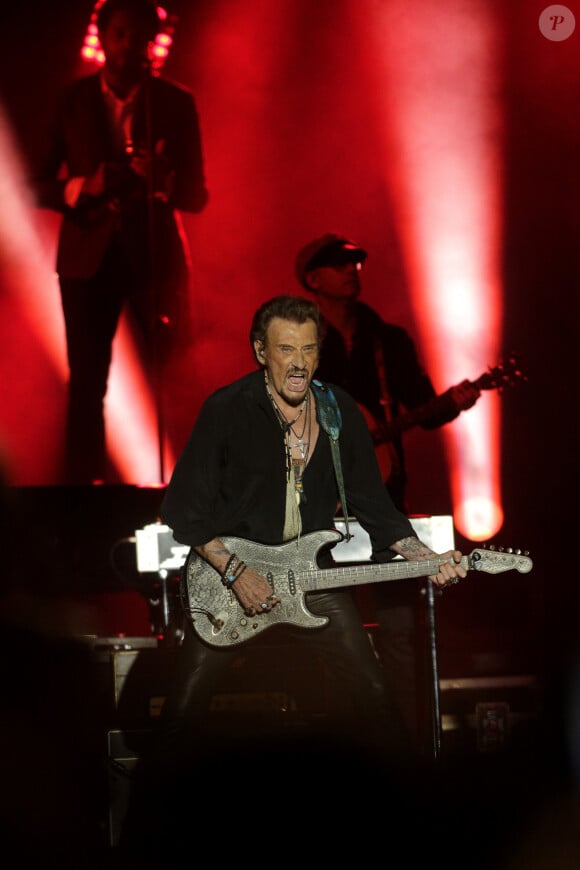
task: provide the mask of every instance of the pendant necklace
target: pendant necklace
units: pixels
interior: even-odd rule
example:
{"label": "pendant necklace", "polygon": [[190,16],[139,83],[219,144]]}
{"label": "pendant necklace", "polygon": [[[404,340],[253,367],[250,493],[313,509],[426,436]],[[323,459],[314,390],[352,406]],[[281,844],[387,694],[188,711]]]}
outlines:
{"label": "pendant necklace", "polygon": [[[310,420],[309,393],[306,398],[306,414],[302,431],[300,435],[295,431],[294,426],[295,420],[290,426],[289,433],[292,433],[296,439],[296,444],[290,444],[291,449],[299,449],[303,462],[306,458],[309,445],[310,431]],[[304,440],[307,426],[309,430],[308,435],[308,440]]]}
{"label": "pendant necklace", "polygon": [[[302,478],[304,469],[308,460],[311,429],[310,402],[310,390],[306,395],[298,413],[292,421],[288,421],[276,401],[269,388],[267,372],[264,370],[266,390],[276,415],[284,434],[286,458],[286,468],[287,482],[293,481],[297,502],[306,501],[306,497],[303,490]],[[305,411],[306,412],[302,434],[298,435],[293,428]],[[300,453],[300,458],[293,458],[292,449],[298,449]],[[296,438],[296,444],[291,444],[291,434]],[[304,438],[306,431],[307,435],[306,441]]]}
{"label": "pendant necklace", "polygon": [[[311,436],[311,421],[310,392],[308,392],[306,399],[306,412],[303,429],[300,436],[295,432],[292,425],[287,434],[287,439],[294,477],[294,484],[298,503],[302,502],[306,502],[306,498],[303,487],[303,475],[309,456]],[[300,453],[300,459],[292,457],[292,449],[298,449]],[[290,437],[290,432],[296,437],[296,443],[292,445]],[[306,440],[303,439],[306,433]]]}

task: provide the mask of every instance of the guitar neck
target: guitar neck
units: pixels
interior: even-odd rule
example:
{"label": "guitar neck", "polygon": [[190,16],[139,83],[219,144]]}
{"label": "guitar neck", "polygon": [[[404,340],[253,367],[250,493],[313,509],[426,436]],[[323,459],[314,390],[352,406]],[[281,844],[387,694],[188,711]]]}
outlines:
{"label": "guitar neck", "polygon": [[[389,421],[374,421],[372,432],[375,445],[391,441],[412,427],[427,423],[439,413],[443,411],[450,401],[449,390],[443,393],[435,396],[424,404]],[[527,379],[520,366],[516,355],[512,354],[506,361],[482,374],[479,378],[468,383],[480,390],[490,390],[497,389],[502,390],[507,386],[512,386],[517,383],[525,382]]]}
{"label": "guitar neck", "polygon": [[[299,579],[304,592],[314,592],[348,586],[362,585],[429,576],[439,573],[442,559],[418,561],[395,560],[389,563],[360,565],[307,571],[299,574]],[[461,562],[462,567],[469,571],[471,565],[468,556],[463,556]]]}
{"label": "guitar neck", "polygon": [[409,429],[427,422],[439,412],[448,402],[448,393],[444,393],[434,397],[426,403],[406,413],[399,416],[388,422],[381,423],[376,434],[379,441],[388,442],[392,441]]}

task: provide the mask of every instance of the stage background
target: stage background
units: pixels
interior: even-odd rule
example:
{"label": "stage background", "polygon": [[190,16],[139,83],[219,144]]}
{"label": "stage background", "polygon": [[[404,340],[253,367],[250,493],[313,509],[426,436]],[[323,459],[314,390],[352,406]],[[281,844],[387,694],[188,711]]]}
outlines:
{"label": "stage background", "polygon": [[[297,290],[292,268],[295,252],[306,240],[327,230],[347,233],[370,250],[362,298],[419,339],[406,291],[406,275],[373,110],[375,99],[360,41],[372,3],[302,2],[286,4],[231,0],[173,1],[170,8],[180,19],[165,73],[193,88],[200,110],[210,202],[204,214],[184,219],[193,257],[193,302],[196,336],[178,406],[182,440],[207,393],[253,367],[247,337],[250,314],[268,296]],[[530,550],[536,565],[532,576],[466,584],[446,607],[452,632],[477,623],[488,647],[526,627],[530,609],[534,632],[529,645],[541,649],[550,667],[574,651],[578,624],[578,572],[575,555],[578,514],[578,321],[580,193],[579,31],[560,44],[543,38],[537,23],[544,4],[523,0],[487,4],[503,36],[501,101],[505,117],[502,263],[504,306],[501,345],[520,355],[529,381],[502,398],[502,487],[506,520],[495,543]],[[69,530],[68,498],[55,469],[63,438],[65,380],[43,338],[43,328],[52,330],[62,362],[64,340],[56,287],[37,286],[26,270],[38,252],[4,249],[0,269],[0,429],[9,486],[24,491],[17,503],[45,504],[52,491],[57,506],[49,520],[61,517]],[[82,69],[78,52],[92,4],[72,0],[28,6],[13,3],[4,14],[0,37],[1,99],[4,133],[24,167],[36,150],[48,106],[56,88]],[[440,432],[411,431],[408,436],[411,512],[432,515],[452,513]],[[126,537],[134,523],[155,519],[155,510],[145,494],[146,509],[126,512],[118,528],[106,531],[87,509],[93,552],[108,552],[112,541]],[[54,216],[30,210],[46,257],[53,256],[57,222]],[[28,548],[44,539],[43,510],[23,529]],[[9,173],[5,165],[0,191],[4,206],[10,203]],[[276,29],[277,14],[283,7],[289,32]],[[260,53],[269,62],[262,68],[254,62]],[[18,218],[5,211],[4,222]]]}

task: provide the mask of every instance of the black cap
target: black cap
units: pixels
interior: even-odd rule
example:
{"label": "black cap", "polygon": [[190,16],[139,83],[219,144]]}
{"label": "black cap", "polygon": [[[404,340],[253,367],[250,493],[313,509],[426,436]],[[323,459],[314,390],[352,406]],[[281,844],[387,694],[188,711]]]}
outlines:
{"label": "black cap", "polygon": [[298,280],[306,289],[310,289],[305,280],[306,274],[315,269],[326,266],[335,266],[350,262],[361,263],[367,259],[367,252],[351,240],[337,234],[328,233],[314,240],[305,246],[298,252],[295,262],[295,273]]}

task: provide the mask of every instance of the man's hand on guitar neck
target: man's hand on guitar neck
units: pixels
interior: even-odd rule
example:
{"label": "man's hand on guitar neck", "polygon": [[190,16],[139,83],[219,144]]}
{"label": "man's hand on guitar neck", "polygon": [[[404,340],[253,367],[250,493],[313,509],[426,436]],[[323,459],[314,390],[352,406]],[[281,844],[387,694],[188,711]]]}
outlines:
{"label": "man's hand on guitar neck", "polygon": [[467,570],[461,565],[462,553],[458,550],[450,550],[441,554],[436,553],[416,537],[407,537],[396,542],[389,548],[407,560],[423,561],[428,560],[441,560],[439,573],[428,577],[439,589],[457,583],[459,579],[467,577]]}
{"label": "man's hand on guitar neck", "polygon": [[455,406],[458,411],[463,411],[472,407],[480,396],[481,392],[479,388],[472,382],[466,379],[464,381],[450,388],[449,393]]}

